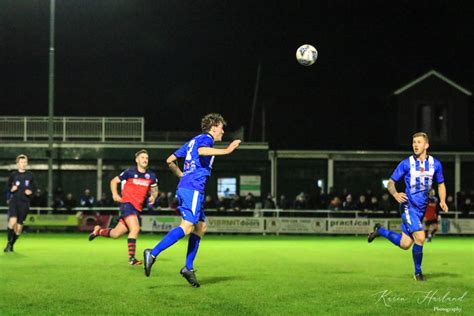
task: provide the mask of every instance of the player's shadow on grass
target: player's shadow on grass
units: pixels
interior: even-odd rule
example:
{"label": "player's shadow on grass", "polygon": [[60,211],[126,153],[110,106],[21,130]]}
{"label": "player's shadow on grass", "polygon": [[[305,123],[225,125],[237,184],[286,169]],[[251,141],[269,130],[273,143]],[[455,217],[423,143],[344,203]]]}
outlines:
{"label": "player's shadow on grass", "polygon": [[[211,285],[219,283],[223,283],[230,282],[234,280],[242,280],[242,277],[232,276],[218,276],[214,277],[204,278],[199,280],[201,285]],[[161,286],[151,286],[148,288],[153,289],[158,288]],[[181,287],[184,285],[181,283],[177,284],[174,285],[177,287]]]}
{"label": "player's shadow on grass", "polygon": [[3,254],[5,258],[25,258],[28,256],[26,255],[21,253],[15,252],[11,253],[1,253]]}
{"label": "player's shadow on grass", "polygon": [[462,275],[456,273],[446,272],[437,272],[433,273],[427,274],[427,278],[431,279],[432,278],[441,278],[445,277],[454,278],[458,278]]}
{"label": "player's shadow on grass", "polygon": [[205,278],[200,281],[202,285],[207,285],[212,284],[223,283],[239,279],[240,280],[242,280],[242,277],[232,276],[215,276],[217,277],[213,277]]}

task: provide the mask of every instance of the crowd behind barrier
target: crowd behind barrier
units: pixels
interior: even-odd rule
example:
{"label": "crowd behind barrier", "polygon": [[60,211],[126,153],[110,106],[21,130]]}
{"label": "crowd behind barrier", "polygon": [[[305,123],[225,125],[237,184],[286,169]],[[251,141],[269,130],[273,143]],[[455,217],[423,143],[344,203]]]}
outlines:
{"label": "crowd behind barrier", "polygon": [[[355,210],[369,212],[381,211],[388,216],[394,211],[398,212],[398,204],[387,191],[377,192],[367,189],[361,194],[355,194],[346,189],[337,192],[331,189],[328,193],[324,193],[319,187],[309,192],[302,192],[291,198],[282,193],[277,199],[270,193],[261,198],[257,198],[251,192],[244,196],[236,195],[215,197],[207,194],[204,203],[204,209],[209,210],[214,209],[223,213],[238,213],[245,210],[266,209],[297,210],[329,210],[339,212]],[[65,193],[61,188],[57,188],[53,195],[53,209],[66,209],[70,210],[80,207],[107,207],[118,206],[105,191],[99,201],[92,195],[90,188],[86,188],[78,198],[71,192]],[[452,195],[447,195],[446,202],[451,212],[458,211],[460,217],[468,217],[470,212],[474,212],[474,190],[462,190],[456,194],[457,199]],[[143,206],[145,210],[154,211],[167,208],[176,209],[177,201],[173,192],[160,192],[154,204],[149,206],[146,200]],[[38,189],[31,199],[31,207],[47,207],[47,198],[44,190]]]}

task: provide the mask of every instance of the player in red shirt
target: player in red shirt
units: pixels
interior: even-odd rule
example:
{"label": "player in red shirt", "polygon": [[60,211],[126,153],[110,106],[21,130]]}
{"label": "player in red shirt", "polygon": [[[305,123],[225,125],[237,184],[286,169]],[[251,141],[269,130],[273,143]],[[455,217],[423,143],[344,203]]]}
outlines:
{"label": "player in red shirt", "polygon": [[[121,217],[115,228],[102,228],[97,225],[89,236],[90,241],[99,236],[116,239],[128,232],[128,252],[130,265],[139,265],[143,263],[135,258],[136,242],[140,229],[139,219],[139,215],[142,211],[142,206],[149,192],[151,194],[147,203],[153,204],[158,194],[158,185],[155,173],[147,169],[148,165],[148,154],[146,150],[142,149],[135,154],[135,160],[138,166],[127,169],[111,180],[110,186],[114,201],[119,202],[120,204]],[[118,195],[117,185],[125,181],[122,191],[122,196]]]}
{"label": "player in red shirt", "polygon": [[429,201],[425,213],[425,234],[427,242],[431,242],[432,239],[437,231],[439,224],[439,219],[438,221],[439,213],[437,208],[438,200],[435,195],[435,191],[432,189],[429,194]]}

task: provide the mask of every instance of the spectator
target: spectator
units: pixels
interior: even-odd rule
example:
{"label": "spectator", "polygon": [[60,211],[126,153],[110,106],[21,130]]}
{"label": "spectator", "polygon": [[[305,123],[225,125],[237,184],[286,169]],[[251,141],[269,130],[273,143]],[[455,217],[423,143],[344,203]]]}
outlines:
{"label": "spectator", "polygon": [[230,209],[232,209],[234,211],[238,212],[242,210],[242,202],[240,196],[236,194],[237,195],[234,195],[230,202]]}
{"label": "spectator", "polygon": [[355,201],[354,203],[353,198],[351,194],[347,194],[347,195],[344,202],[343,203],[342,208],[345,210],[356,210],[357,207]]}
{"label": "spectator", "polygon": [[368,210],[369,208],[368,201],[367,203],[366,197],[365,195],[361,195],[360,197],[359,195],[359,200],[357,204],[357,210]]}
{"label": "spectator", "polygon": [[109,207],[114,205],[114,203],[112,199],[108,196],[106,192],[103,192],[102,195],[101,199],[97,202],[97,205],[100,207]]}
{"label": "spectator", "polygon": [[378,198],[376,196],[372,196],[370,200],[369,206],[369,210],[375,211],[379,210],[379,205]]}
{"label": "spectator", "polygon": [[340,199],[345,201],[347,196],[349,195],[348,189],[347,188],[343,188],[342,193],[340,197]]}
{"label": "spectator", "polygon": [[328,209],[334,211],[338,211],[340,210],[342,205],[341,206],[341,201],[339,197],[337,196],[335,196],[331,201],[328,207]]}
{"label": "spectator", "polygon": [[35,192],[31,200],[30,205],[32,206],[39,207],[43,207],[47,206],[47,199],[45,194],[43,194],[42,190],[38,188]]}
{"label": "spectator", "polygon": [[178,207],[178,203],[176,195],[171,192],[169,192],[167,193],[168,207],[176,210]]}
{"label": "spectator", "polygon": [[286,197],[285,195],[281,195],[279,200],[278,202],[278,206],[281,210],[282,209],[286,210],[290,208],[290,203]]}
{"label": "spectator", "polygon": [[459,191],[461,192],[457,192],[457,205],[459,209],[461,205],[463,205],[466,198],[466,193],[463,191]]}
{"label": "spectator", "polygon": [[311,190],[308,197],[308,207],[313,208],[311,209],[316,209],[320,208],[321,198],[321,194],[322,190],[321,187],[317,186],[316,188],[312,189]]}
{"label": "spectator", "polygon": [[383,211],[385,215],[386,214],[390,214],[389,213],[393,208],[390,199],[389,195],[386,191],[382,196],[379,205],[379,209]]}
{"label": "spectator", "polygon": [[329,197],[326,193],[322,192],[321,193],[319,199],[319,206],[318,204],[317,209],[325,209],[326,207],[329,203]]}
{"label": "spectator", "polygon": [[371,200],[371,199],[374,195],[371,189],[367,189],[366,192],[365,197],[367,202]]}
{"label": "spectator", "polygon": [[70,209],[77,207],[77,202],[72,193],[68,193],[66,196],[64,203],[64,208],[65,206],[68,210],[72,210]]}
{"label": "spectator", "polygon": [[246,195],[246,196],[244,200],[244,205],[245,209],[255,210],[255,205],[256,203],[254,195],[250,192]]}
{"label": "spectator", "polygon": [[216,207],[217,211],[226,211],[228,208],[228,204],[224,197],[225,196],[220,196],[219,195],[218,200],[216,203]]}
{"label": "spectator", "polygon": [[57,187],[53,198],[53,208],[60,208],[64,207],[64,193],[62,188],[61,187]]}
{"label": "spectator", "polygon": [[84,190],[84,194],[80,199],[80,206],[83,207],[92,207],[95,205],[96,201],[95,197],[91,195],[91,193],[90,189],[86,189]]}
{"label": "spectator", "polygon": [[470,197],[467,197],[464,201],[464,203],[460,205],[459,209],[462,213],[464,217],[468,217],[469,216],[469,212],[474,211],[474,205],[471,201]]}
{"label": "spectator", "polygon": [[306,198],[304,192],[302,192],[296,196],[293,206],[294,209],[302,210],[303,209],[307,209],[307,203]]}
{"label": "spectator", "polygon": [[266,198],[263,203],[263,208],[266,209],[275,209],[276,207],[276,205],[273,197],[271,193],[268,193]]}
{"label": "spectator", "polygon": [[213,200],[211,195],[207,195],[203,204],[203,206],[205,210],[210,209],[216,209],[216,204],[214,200]]}
{"label": "spectator", "polygon": [[[337,196],[337,194],[334,188],[335,187],[331,187],[330,186],[329,191],[327,195],[327,200],[330,201],[336,196]],[[323,205],[326,206],[327,206],[327,204]]]}
{"label": "spectator", "polygon": [[155,207],[159,209],[162,208],[168,208],[169,206],[169,202],[168,197],[166,193],[167,192],[160,192],[160,193],[155,203]]}
{"label": "spectator", "polygon": [[450,211],[455,211],[456,209],[455,202],[454,204],[454,199],[452,195],[448,195],[446,201],[446,203]]}

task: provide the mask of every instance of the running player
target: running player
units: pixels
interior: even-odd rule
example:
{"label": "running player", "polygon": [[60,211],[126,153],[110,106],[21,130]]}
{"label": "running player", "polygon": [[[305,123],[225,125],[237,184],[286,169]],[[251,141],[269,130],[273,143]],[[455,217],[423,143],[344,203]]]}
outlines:
{"label": "running player", "polygon": [[4,252],[11,252],[15,251],[13,247],[23,230],[23,223],[28,213],[30,205],[30,198],[32,197],[32,193],[36,191],[36,183],[32,172],[26,170],[28,163],[28,156],[21,154],[16,157],[16,166],[19,169],[11,174],[8,180],[8,190],[10,197],[9,201],[8,220],[7,228],[8,240]]}
{"label": "running player", "polygon": [[431,242],[438,229],[439,222],[438,217],[439,217],[438,206],[438,200],[435,194],[435,189],[431,189],[429,195],[429,201],[425,213],[425,236],[427,242]]}
{"label": "running player", "polygon": [[[172,172],[180,179],[177,190],[178,208],[182,215],[181,225],[173,229],[152,249],[148,249],[144,251],[145,272],[146,276],[150,275],[152,265],[159,254],[185,236],[190,234],[185,265],[179,272],[193,287],[199,287],[200,285],[196,277],[193,265],[198,249],[200,241],[206,230],[205,215],[202,206],[204,199],[205,184],[211,173],[214,156],[231,154],[239,145],[241,140],[235,140],[224,149],[217,149],[213,148],[214,143],[222,140],[226,123],[223,117],[215,112],[202,117],[201,128],[203,133],[193,138],[167,158],[167,163]],[[178,158],[185,158],[183,171],[181,171],[176,163]]]}
{"label": "running player", "polygon": [[[400,207],[402,222],[402,234],[390,231],[379,224],[375,224],[373,232],[369,234],[368,239],[369,243],[379,236],[383,236],[402,249],[407,250],[413,245],[412,252],[415,269],[414,279],[418,281],[424,281],[425,279],[421,267],[423,255],[423,246],[425,239],[422,222],[427,204],[429,199],[429,193],[434,180],[438,185],[438,189],[440,201],[440,206],[445,213],[449,210],[446,204],[446,189],[441,164],[437,159],[432,156],[428,155],[427,150],[429,146],[429,140],[426,133],[420,132],[413,135],[412,144],[414,154],[401,162],[399,164],[393,173],[388,183],[388,192],[400,203]],[[397,192],[395,183],[403,178],[407,187],[405,193]]]}
{"label": "running player", "polygon": [[[149,159],[147,151],[143,149],[135,154],[136,167],[127,169],[111,180],[110,187],[114,201],[120,203],[121,218],[115,228],[102,228],[97,225],[89,236],[90,241],[99,236],[116,239],[128,232],[128,253],[130,265],[139,265],[143,263],[135,258],[136,242],[140,230],[139,215],[142,211],[143,204],[149,192],[148,204],[153,204],[158,194],[158,183],[155,173],[147,169]],[[122,181],[126,181],[122,191],[122,198],[118,193],[117,187]]]}

